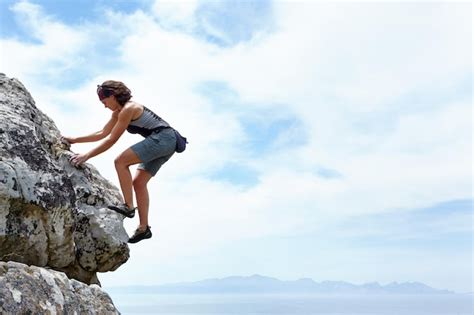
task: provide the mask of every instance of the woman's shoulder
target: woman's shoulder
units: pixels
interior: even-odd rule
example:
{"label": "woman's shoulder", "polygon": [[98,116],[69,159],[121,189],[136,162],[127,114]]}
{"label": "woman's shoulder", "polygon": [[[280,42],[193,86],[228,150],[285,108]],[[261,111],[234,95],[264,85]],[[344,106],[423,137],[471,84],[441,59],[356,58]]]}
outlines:
{"label": "woman's shoulder", "polygon": [[132,109],[143,109],[145,106],[141,104],[134,101],[129,101],[125,104],[124,108],[125,107]]}
{"label": "woman's shoulder", "polygon": [[124,107],[128,112],[131,112],[132,120],[135,120],[139,118],[142,114],[144,110],[145,106],[136,102],[132,101],[130,101],[126,103]]}

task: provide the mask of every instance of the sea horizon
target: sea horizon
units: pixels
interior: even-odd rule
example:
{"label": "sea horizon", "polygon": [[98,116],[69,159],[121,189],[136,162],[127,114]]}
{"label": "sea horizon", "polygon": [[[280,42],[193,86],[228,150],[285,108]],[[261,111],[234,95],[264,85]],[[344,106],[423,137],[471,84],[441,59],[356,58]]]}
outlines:
{"label": "sea horizon", "polygon": [[206,315],[217,314],[250,315],[259,314],[298,315],[308,314],[327,315],[417,315],[468,315],[472,314],[472,296],[460,294],[401,295],[327,295],[267,294],[136,294],[121,294],[114,292],[109,292],[115,306],[124,315],[151,314],[171,315],[178,314],[195,314]]}
{"label": "sea horizon", "polygon": [[302,315],[306,314],[329,315],[433,315],[465,315],[472,314],[472,293],[461,293],[433,288],[420,282],[393,282],[382,285],[377,282],[366,283],[358,285],[343,281],[325,281],[317,282],[309,278],[285,281],[270,277],[255,274],[251,276],[230,276],[222,278],[213,278],[190,282],[169,283],[160,285],[135,285],[107,287],[107,291],[119,311],[125,315],[148,314],[198,314],[202,315],[221,314],[247,315],[260,314]]}

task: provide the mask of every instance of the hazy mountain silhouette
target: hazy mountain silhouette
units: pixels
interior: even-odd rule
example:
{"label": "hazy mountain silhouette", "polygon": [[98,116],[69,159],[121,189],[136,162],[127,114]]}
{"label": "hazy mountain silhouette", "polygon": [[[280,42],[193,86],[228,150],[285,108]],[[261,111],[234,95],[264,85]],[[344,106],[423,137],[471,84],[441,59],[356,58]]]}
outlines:
{"label": "hazy mountain silhouette", "polygon": [[416,294],[450,294],[455,292],[445,290],[441,290],[433,288],[419,282],[407,282],[401,283],[395,282],[385,285],[381,285],[377,282],[363,284],[357,285],[341,281],[331,281],[315,282],[314,280],[307,278],[291,281],[284,281],[274,278],[256,275],[246,277],[238,276],[233,276],[220,279],[210,279],[194,282],[185,282],[152,286],[127,286],[110,288],[111,291],[134,293],[165,293],[188,294],[217,294],[222,293],[231,294],[283,293],[288,294]]}

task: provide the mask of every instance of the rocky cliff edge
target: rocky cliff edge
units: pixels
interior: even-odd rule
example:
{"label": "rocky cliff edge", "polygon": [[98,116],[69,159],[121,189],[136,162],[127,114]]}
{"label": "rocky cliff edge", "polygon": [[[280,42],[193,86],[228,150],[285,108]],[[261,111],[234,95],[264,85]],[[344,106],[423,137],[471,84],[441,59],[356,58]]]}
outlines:
{"label": "rocky cliff edge", "polygon": [[[107,205],[121,203],[121,196],[118,189],[101,176],[95,168],[88,163],[76,169],[69,162],[70,152],[69,147],[60,141],[60,133],[52,120],[39,110],[30,94],[20,81],[0,75],[0,261],[21,263],[63,272],[70,279],[75,279],[85,284],[100,284],[96,273],[114,271],[129,259],[128,237],[123,227],[122,216],[107,209]],[[0,283],[2,278],[2,272],[0,267]]]}

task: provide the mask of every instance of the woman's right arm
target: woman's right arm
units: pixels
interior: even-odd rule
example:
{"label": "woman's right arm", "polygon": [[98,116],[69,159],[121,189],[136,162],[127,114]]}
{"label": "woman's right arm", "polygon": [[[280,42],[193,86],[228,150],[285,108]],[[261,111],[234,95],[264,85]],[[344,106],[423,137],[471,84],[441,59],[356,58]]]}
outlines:
{"label": "woman's right arm", "polygon": [[89,135],[78,137],[63,137],[61,138],[72,144],[74,143],[78,143],[93,142],[98,141],[108,136],[115,125],[118,119],[118,112],[114,112],[111,118],[104,127],[101,131],[98,131]]}

